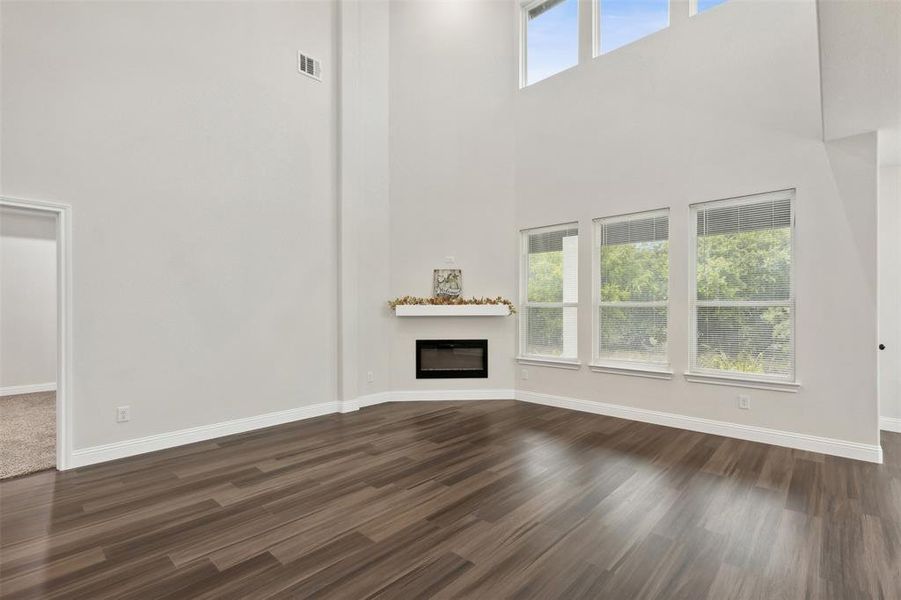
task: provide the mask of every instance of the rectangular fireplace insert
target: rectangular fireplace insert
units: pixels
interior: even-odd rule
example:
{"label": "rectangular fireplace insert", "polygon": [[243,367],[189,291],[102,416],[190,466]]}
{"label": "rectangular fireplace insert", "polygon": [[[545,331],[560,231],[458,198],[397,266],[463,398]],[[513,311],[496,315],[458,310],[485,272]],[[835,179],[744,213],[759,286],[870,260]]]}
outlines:
{"label": "rectangular fireplace insert", "polygon": [[488,357],[487,340],[416,340],[416,379],[444,378],[488,378]]}

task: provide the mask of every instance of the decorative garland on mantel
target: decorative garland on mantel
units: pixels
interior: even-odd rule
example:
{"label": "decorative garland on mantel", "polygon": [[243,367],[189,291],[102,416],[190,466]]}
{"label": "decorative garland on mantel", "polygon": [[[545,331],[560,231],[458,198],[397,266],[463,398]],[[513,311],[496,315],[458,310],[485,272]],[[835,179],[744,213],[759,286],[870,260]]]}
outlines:
{"label": "decorative garland on mantel", "polygon": [[388,302],[389,307],[393,310],[399,305],[504,305],[508,306],[511,315],[515,313],[516,309],[511,301],[500,296],[493,298],[484,297],[480,298],[473,297],[469,298],[461,297],[423,297],[405,296],[396,298]]}

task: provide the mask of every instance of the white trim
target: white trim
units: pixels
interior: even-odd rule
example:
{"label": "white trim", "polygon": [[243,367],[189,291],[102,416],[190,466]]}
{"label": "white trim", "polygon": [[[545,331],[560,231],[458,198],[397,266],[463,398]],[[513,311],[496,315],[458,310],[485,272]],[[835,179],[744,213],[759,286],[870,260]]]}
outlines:
{"label": "white trim", "polygon": [[[797,383],[798,375],[797,352],[797,291],[796,287],[797,275],[797,230],[796,223],[797,201],[797,187],[767,192],[755,193],[716,200],[703,201],[689,205],[689,252],[688,259],[689,295],[688,299],[689,321],[688,352],[689,368],[685,378],[691,381],[705,383],[715,383],[709,373],[701,372],[695,364],[697,357],[697,308],[709,301],[698,301],[697,296],[697,214],[699,209],[714,205],[720,207],[742,206],[754,202],[763,202],[780,199],[788,199],[790,204],[790,250],[791,254],[790,277],[790,300],[773,302],[773,304],[789,306],[791,321],[791,372],[788,377],[778,379],[777,382],[761,389],[769,389],[791,391],[801,385]],[[723,302],[721,306],[751,306],[760,304],[752,301],[738,301],[734,302]],[[747,380],[743,383],[725,384],[743,387],[760,387]]]}
{"label": "white trim", "polygon": [[591,363],[589,367],[591,371],[601,373],[625,375],[657,379],[670,380],[673,376],[673,371],[662,365],[659,367],[655,367],[649,364],[613,364]]}
{"label": "white trim", "polygon": [[421,390],[387,391],[360,396],[353,401],[358,409],[390,402],[441,401],[508,400],[515,399],[515,389],[491,388],[488,389],[443,389]]}
{"label": "white trim", "polygon": [[337,412],[342,413],[342,414],[347,413],[356,412],[360,407],[360,398],[356,398],[348,400],[341,400],[337,402]]}
{"label": "white trim", "polygon": [[524,88],[528,85],[527,78],[527,70],[528,66],[527,59],[527,36],[528,32],[527,13],[529,5],[535,3],[528,0],[522,0],[518,9],[519,13],[518,24],[519,22],[518,59],[519,68],[518,87],[520,90]]}
{"label": "white trim", "polygon": [[52,213],[57,217],[57,345],[56,444],[56,468],[61,471],[71,468],[72,444],[72,418],[74,402],[72,390],[73,322],[72,239],[72,206],[62,203],[0,196],[0,206],[42,211]]}
{"label": "white trim", "polygon": [[25,394],[56,391],[57,386],[55,382],[50,383],[36,384],[27,385],[9,386],[0,388],[0,397]]}
{"label": "white trim", "polygon": [[518,245],[519,249],[519,316],[517,324],[517,341],[519,356],[530,360],[546,360],[560,362],[578,363],[578,356],[566,359],[556,359],[552,357],[537,357],[525,356],[521,354],[528,346],[525,342],[529,307],[533,306],[544,307],[576,308],[577,319],[576,334],[576,355],[578,355],[578,332],[579,294],[578,289],[581,240],[576,252],[576,267],[577,287],[576,302],[568,301],[562,301],[558,303],[528,302],[529,242],[529,235],[574,229],[578,232],[576,237],[580,236],[580,221],[570,221],[552,225],[520,229]]}
{"label": "white trim", "polygon": [[[591,254],[592,258],[591,274],[592,304],[591,312],[592,334],[592,347],[590,367],[605,367],[591,369],[597,372],[618,373],[637,376],[637,373],[611,370],[600,355],[601,307],[608,306],[662,307],[666,309],[666,328],[667,340],[665,358],[667,362],[671,359],[669,342],[671,338],[670,299],[672,295],[671,258],[669,232],[671,207],[660,208],[611,216],[593,218],[592,223]],[[653,218],[663,216],[667,217],[667,284],[666,299],[661,301],[601,302],[601,251],[602,247],[601,228],[604,224],[629,221],[638,217],[645,218]],[[632,370],[643,370],[647,372],[659,373],[662,369],[650,363],[636,363]],[[667,366],[663,371],[668,372],[669,378],[673,377]],[[594,5],[599,3],[595,0]]]}
{"label": "white trim", "polygon": [[137,455],[250,431],[338,412],[339,402],[333,401],[223,422],[195,427],[97,446],[74,450],[72,454],[70,468],[75,468]]}
{"label": "white trim", "polygon": [[649,423],[756,442],[769,444],[877,463],[882,463],[882,449],[878,444],[874,445],[753,426],[650,410],[539,393],[517,390],[516,399],[521,401]]}
{"label": "white trim", "polygon": [[670,207],[663,207],[652,209],[642,210],[601,217],[596,217],[592,219],[593,223],[598,225],[605,224],[627,222],[636,218],[651,218],[663,216],[669,217],[671,211]]}
{"label": "white trim", "polygon": [[576,370],[580,369],[583,363],[577,360],[556,359],[540,357],[519,356],[514,359],[520,364],[532,366],[560,368],[565,369]]}
{"label": "white trim", "polygon": [[460,390],[413,390],[394,392],[381,392],[358,397],[349,401],[333,401],[191,428],[75,450],[71,454],[68,468],[77,468],[146,453],[209,440],[329,414],[353,412],[363,407],[395,401],[507,400],[515,399],[514,389],[464,389]]}
{"label": "white trim", "polygon": [[901,433],[901,418],[884,417],[880,417],[880,429],[883,431]]}
{"label": "white trim", "polygon": [[491,400],[514,400],[517,392],[513,389],[470,389],[446,390],[406,390],[389,392],[390,400],[400,402],[418,401]]}
{"label": "white trim", "polygon": [[794,382],[764,379],[762,378],[746,377],[733,375],[690,372],[685,372],[684,376],[687,381],[695,383],[751,388],[794,393],[798,392],[801,386],[800,382]]}
{"label": "white trim", "polygon": [[440,305],[420,305],[411,304],[407,305],[396,305],[395,310],[396,317],[469,317],[492,316],[507,316],[511,315],[509,306],[504,304]]}
{"label": "white trim", "polygon": [[578,228],[580,224],[578,218],[548,225],[543,225],[530,227],[526,227],[519,229],[520,238],[524,234],[544,233],[574,228]]}
{"label": "white trim", "polygon": [[753,192],[745,194],[718,199],[700,201],[690,205],[690,208],[696,208],[711,205],[715,205],[719,207],[726,207],[745,206],[749,201],[758,202],[764,202],[782,199],[788,199],[792,200],[792,217],[794,217],[794,203],[796,192],[796,188],[784,188],[784,189],[765,192]]}
{"label": "white trim", "polygon": [[[520,0],[518,4],[519,14],[518,18],[519,28],[518,45],[519,85],[520,90],[528,86],[544,80],[528,82],[528,15],[529,11],[552,0]],[[577,0],[576,5],[577,14],[576,19],[577,60],[575,64],[545,77],[546,79],[566,70],[579,66],[582,62],[581,26],[582,22],[582,0]]]}
{"label": "white trim", "polygon": [[357,408],[363,408],[374,405],[390,402],[391,398],[390,392],[379,392],[358,397],[352,402],[356,402]]}
{"label": "white trim", "polygon": [[[809,435],[630,407],[513,389],[489,388],[488,389],[432,390],[410,390],[372,393],[344,402],[334,401],[218,423],[75,450],[71,455],[69,468],[76,468],[255,430],[339,412],[349,412],[361,408],[389,402],[499,400],[516,400],[620,418],[799,449],[872,462],[882,462],[882,449],[878,446]],[[886,420],[895,421],[901,430],[901,419],[883,419],[883,426]]]}

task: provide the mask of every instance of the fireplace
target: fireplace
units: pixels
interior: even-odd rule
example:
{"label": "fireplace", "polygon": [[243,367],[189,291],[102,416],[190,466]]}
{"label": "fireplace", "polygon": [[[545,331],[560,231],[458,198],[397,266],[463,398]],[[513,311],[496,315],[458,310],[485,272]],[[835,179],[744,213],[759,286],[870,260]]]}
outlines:
{"label": "fireplace", "polygon": [[416,379],[459,378],[488,378],[488,355],[487,340],[416,340]]}

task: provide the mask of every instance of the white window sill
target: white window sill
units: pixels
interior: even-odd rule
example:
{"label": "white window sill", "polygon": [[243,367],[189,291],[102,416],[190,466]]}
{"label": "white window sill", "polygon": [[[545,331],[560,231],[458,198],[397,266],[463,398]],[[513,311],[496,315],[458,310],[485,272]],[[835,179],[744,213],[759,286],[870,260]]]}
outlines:
{"label": "white window sill", "polygon": [[592,363],[588,366],[593,372],[624,375],[667,380],[672,379],[674,372],[663,365],[658,366],[654,365],[601,363]]}
{"label": "white window sill", "polygon": [[574,370],[581,369],[582,363],[577,360],[561,359],[539,357],[520,356],[515,359],[521,365],[542,366]]}
{"label": "white window sill", "polygon": [[793,393],[797,393],[802,384],[796,382],[778,381],[748,377],[702,373],[685,372],[684,377],[688,382],[750,388]]}

